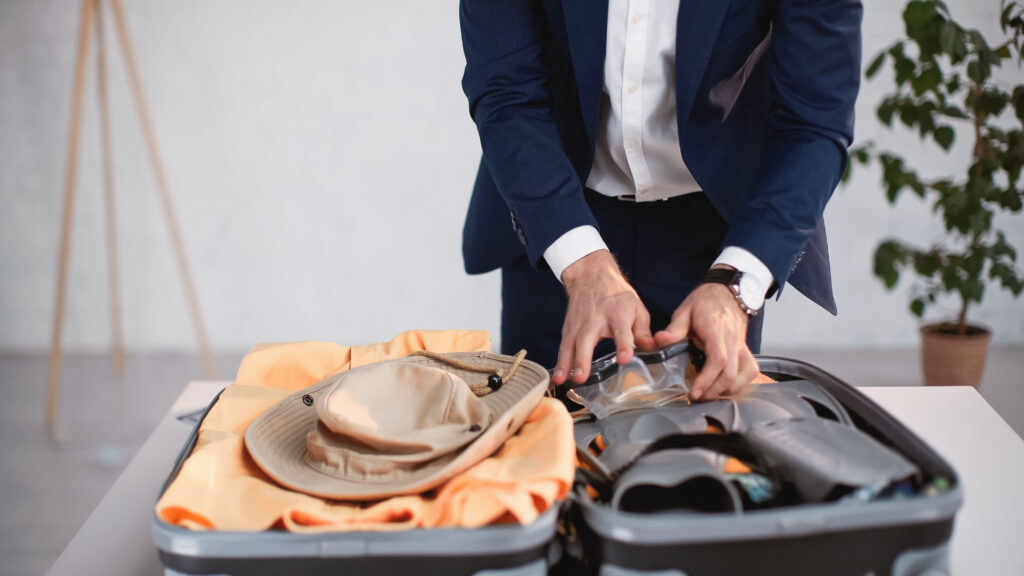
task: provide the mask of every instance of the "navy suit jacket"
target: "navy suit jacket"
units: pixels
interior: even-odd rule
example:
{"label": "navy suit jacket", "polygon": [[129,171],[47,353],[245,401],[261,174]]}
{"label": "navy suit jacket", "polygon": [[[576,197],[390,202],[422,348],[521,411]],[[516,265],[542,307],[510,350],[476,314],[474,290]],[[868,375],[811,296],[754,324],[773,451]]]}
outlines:
{"label": "navy suit jacket", "polygon": [[[854,107],[860,76],[862,6],[860,0],[681,0],[678,14],[675,75],[677,122],[682,155],[698,184],[730,226],[722,245],[740,246],[757,256],[771,271],[780,288],[787,282],[834,314],[835,308],[822,213],[843,172],[853,135]],[[603,84],[608,0],[462,0],[459,8],[466,64],[462,85],[484,150],[464,229],[463,252],[467,273],[482,273],[510,263],[525,253],[534,266],[544,266],[543,251],[564,233],[577,226],[596,223],[584,199],[583,188],[593,162]]]}

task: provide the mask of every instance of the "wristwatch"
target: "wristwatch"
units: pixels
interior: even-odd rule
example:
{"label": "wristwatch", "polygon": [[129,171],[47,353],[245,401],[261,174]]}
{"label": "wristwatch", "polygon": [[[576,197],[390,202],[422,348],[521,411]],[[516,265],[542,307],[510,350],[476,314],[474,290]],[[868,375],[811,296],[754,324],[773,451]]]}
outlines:
{"label": "wristwatch", "polygon": [[731,289],[741,309],[747,314],[752,317],[757,315],[764,306],[766,290],[761,286],[759,281],[752,274],[746,274],[736,269],[718,268],[709,269],[701,283],[717,283],[725,285]]}

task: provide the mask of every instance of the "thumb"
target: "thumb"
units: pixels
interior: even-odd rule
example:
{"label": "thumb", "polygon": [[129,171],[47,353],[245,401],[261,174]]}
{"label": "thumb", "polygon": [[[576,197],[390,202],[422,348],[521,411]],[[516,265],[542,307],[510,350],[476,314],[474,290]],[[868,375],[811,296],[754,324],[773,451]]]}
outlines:
{"label": "thumb", "polygon": [[680,341],[686,337],[689,332],[690,318],[690,306],[683,306],[678,313],[672,319],[666,328],[656,333],[654,338],[658,346],[665,346]]}

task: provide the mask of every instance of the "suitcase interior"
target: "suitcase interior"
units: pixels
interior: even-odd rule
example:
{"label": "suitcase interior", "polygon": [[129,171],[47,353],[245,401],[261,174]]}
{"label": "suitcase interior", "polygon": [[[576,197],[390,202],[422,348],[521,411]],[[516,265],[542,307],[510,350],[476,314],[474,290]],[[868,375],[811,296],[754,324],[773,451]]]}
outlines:
{"label": "suitcase interior", "polygon": [[587,570],[607,576],[645,574],[698,576],[704,574],[802,574],[871,575],[948,574],[948,543],[962,495],[955,470],[932,449],[887,412],[851,386],[810,364],[786,358],[759,356],[760,370],[779,381],[808,380],[835,398],[851,416],[854,426],[916,463],[925,477],[944,477],[950,488],[936,496],[874,501],[844,506],[820,503],[747,511],[739,515],[678,513],[643,514],[620,512],[591,499],[580,484],[574,490],[574,541],[566,542],[566,548]]}
{"label": "suitcase interior", "polygon": [[[842,507],[831,504],[806,504],[785,508],[749,511],[737,516],[678,514],[647,515],[618,512],[592,500],[579,485],[567,504],[551,508],[529,526],[493,526],[480,529],[435,529],[385,533],[377,532],[296,534],[280,531],[254,532],[194,531],[167,524],[154,515],[152,535],[167,574],[227,574],[238,576],[273,574],[477,574],[491,576],[545,574],[555,564],[554,572],[572,574],[585,571],[610,576],[641,574],[697,576],[703,574],[838,574],[882,576],[948,572],[948,543],[962,495],[955,470],[920,439],[858,390],[812,365],[786,358],[759,356],[761,370],[778,381],[808,380],[833,396],[848,411],[856,427],[910,459],[926,475],[946,477],[951,489],[934,497],[872,502]],[[171,483],[195,445],[201,420],[197,422],[161,492]]]}
{"label": "suitcase interior", "polygon": [[[151,532],[162,564],[169,575],[189,575],[210,574],[240,576],[257,576],[286,574],[298,576],[328,575],[437,574],[507,576],[530,576],[546,574],[550,565],[557,561],[561,548],[556,536],[560,503],[553,506],[530,525],[498,525],[475,529],[418,529],[399,532],[360,532],[299,534],[282,531],[247,532],[227,531],[196,531],[168,524],[154,514]],[[202,418],[195,425],[160,493],[167,489],[194,448]],[[219,398],[219,394],[203,412],[203,418]]]}

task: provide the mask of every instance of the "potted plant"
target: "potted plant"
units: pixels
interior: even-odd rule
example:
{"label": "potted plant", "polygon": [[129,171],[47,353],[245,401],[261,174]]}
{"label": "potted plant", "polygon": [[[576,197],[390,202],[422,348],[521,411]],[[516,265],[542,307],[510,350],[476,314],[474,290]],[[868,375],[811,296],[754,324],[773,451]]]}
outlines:
{"label": "potted plant", "polygon": [[1016,250],[1007,241],[1004,233],[993,226],[993,217],[1000,212],[1019,213],[1022,207],[1021,173],[1024,157],[1024,84],[1008,85],[995,79],[992,72],[1009,59],[1019,70],[1024,46],[1024,5],[1018,0],[1002,1],[999,21],[1006,40],[991,47],[979,31],[958,25],[941,0],[914,0],[904,8],[905,36],[874,57],[865,73],[871,79],[888,63],[895,76],[895,89],[884,96],[876,109],[877,118],[889,128],[896,120],[948,153],[957,135],[972,137],[970,165],[965,174],[955,178],[929,179],[921,175],[898,154],[870,142],[851,150],[851,164],[875,164],[881,167],[883,188],[891,205],[907,190],[931,202],[934,211],[942,216],[945,232],[929,246],[917,247],[895,238],[883,240],[874,253],[874,272],[889,290],[896,286],[903,271],[917,275],[908,307],[919,319],[941,295],[950,294],[958,298],[959,312],[953,320],[921,326],[922,356],[926,384],[979,385],[991,331],[968,321],[969,306],[981,302],[987,285],[997,283],[1018,297],[1024,286],[1016,261]]}

